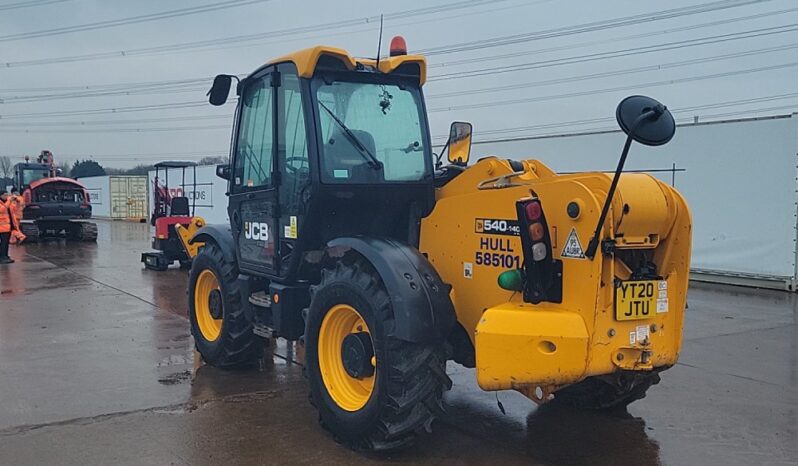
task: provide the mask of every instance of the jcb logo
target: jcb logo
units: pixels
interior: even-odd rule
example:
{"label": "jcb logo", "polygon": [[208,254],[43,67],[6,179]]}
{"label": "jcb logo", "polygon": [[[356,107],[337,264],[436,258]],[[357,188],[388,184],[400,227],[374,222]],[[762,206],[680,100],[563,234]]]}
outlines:
{"label": "jcb logo", "polygon": [[268,241],[269,239],[269,229],[267,223],[251,222],[244,222],[244,234],[246,239]]}

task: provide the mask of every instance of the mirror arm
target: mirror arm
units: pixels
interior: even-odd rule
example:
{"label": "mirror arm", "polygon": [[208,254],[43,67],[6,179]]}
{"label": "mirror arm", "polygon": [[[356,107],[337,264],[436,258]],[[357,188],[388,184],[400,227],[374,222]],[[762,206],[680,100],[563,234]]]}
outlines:
{"label": "mirror arm", "polygon": [[442,162],[441,162],[443,155],[448,148],[450,144],[452,138],[448,138],[444,146],[440,151],[437,157],[435,164],[435,169],[440,169],[442,166]]}
{"label": "mirror arm", "polygon": [[664,112],[664,108],[654,108],[640,115],[633,123],[628,134],[624,147],[609,190],[597,225],[593,236],[590,241],[585,254],[589,259],[593,260],[597,251],[600,239],[602,229],[604,224],[618,184],[619,180],[621,174],[636,131],[641,124],[648,119],[656,120]]}

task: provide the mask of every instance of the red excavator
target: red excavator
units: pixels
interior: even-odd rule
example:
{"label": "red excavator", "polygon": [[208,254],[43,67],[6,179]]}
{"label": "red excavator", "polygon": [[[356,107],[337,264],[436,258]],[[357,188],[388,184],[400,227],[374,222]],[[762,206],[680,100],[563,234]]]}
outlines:
{"label": "red excavator", "polygon": [[26,242],[35,242],[44,237],[64,237],[69,240],[86,241],[97,241],[97,225],[88,221],[92,213],[88,192],[82,184],[73,179],[60,176],[55,167],[53,153],[46,150],[41,152],[36,161],[32,163],[27,155],[24,163],[16,164],[14,168],[14,184],[19,188],[25,203],[20,229],[27,238]]}

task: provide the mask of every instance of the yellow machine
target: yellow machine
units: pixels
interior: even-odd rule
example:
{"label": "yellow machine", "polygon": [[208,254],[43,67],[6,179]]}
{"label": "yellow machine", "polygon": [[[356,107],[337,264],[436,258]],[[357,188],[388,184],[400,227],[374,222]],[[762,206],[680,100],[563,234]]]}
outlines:
{"label": "yellow machine", "polygon": [[[192,334],[205,361],[220,368],[247,365],[261,357],[264,339],[276,337],[304,341],[310,396],[324,426],[344,443],[359,449],[389,449],[408,444],[430,427],[452,382],[446,373],[447,360],[475,368],[476,382],[485,390],[515,389],[539,403],[555,400],[586,408],[622,407],[643,396],[662,371],[676,363],[680,349],[690,260],[691,222],[687,204],[675,189],[647,174],[621,174],[633,140],[650,146],[667,143],[676,131],[673,118],[664,106],[649,98],[632,95],[618,106],[617,119],[628,138],[615,174],[593,173],[558,175],[539,160],[518,161],[489,156],[469,166],[472,125],[453,122],[448,142],[448,165],[433,153],[422,90],[426,77],[426,58],[407,54],[403,38],[393,39],[390,57],[357,60],[341,49],[318,46],[267,63],[237,84],[238,104],[230,163],[217,167],[217,175],[228,180],[230,226],[203,225],[185,244],[193,258],[188,300]],[[209,94],[212,105],[225,104],[234,75],[218,75]]]}

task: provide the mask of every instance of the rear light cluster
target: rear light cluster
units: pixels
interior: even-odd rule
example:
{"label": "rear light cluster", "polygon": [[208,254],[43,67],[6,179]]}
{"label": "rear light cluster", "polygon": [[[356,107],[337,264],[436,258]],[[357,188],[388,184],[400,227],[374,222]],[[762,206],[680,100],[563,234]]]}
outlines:
{"label": "rear light cluster", "polygon": [[532,244],[531,248],[532,258],[535,262],[540,262],[548,257],[548,245],[544,242],[545,236],[545,228],[542,222],[542,209],[539,201],[535,199],[526,203],[523,210],[528,224],[527,231]]}
{"label": "rear light cluster", "polygon": [[519,223],[524,262],[522,271],[524,300],[536,304],[543,301],[562,303],[562,261],[552,259],[552,244],[546,219],[540,199],[534,195],[529,198],[519,200],[516,205]]}

